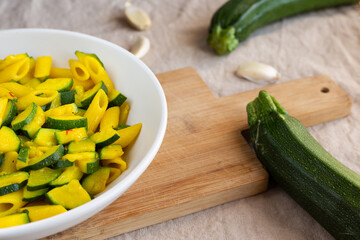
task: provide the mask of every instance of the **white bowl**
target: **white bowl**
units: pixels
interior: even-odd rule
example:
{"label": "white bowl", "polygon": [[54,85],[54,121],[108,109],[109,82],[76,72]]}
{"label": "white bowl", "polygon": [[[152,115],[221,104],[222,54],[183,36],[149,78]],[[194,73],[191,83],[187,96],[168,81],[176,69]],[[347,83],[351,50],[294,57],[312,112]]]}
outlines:
{"label": "white bowl", "polygon": [[61,67],[68,67],[68,59],[75,58],[75,50],[97,54],[104,64],[105,68],[117,89],[126,95],[131,108],[128,120],[128,124],[142,123],[143,127],[137,140],[127,155],[128,169],[117,179],[109,185],[105,191],[86,204],[59,215],[32,223],[14,227],[0,229],[0,239],[34,239],[44,237],[62,231],[79,223],[99,212],[115,200],[131,186],[145,170],[152,161],[160,147],[165,133],[167,121],[167,106],[165,96],[161,86],[156,77],[146,65],[126,50],[112,43],[98,38],[83,34],[67,31],[44,29],[14,29],[0,31],[0,59],[12,54],[27,53],[31,56],[52,56],[54,66]]}

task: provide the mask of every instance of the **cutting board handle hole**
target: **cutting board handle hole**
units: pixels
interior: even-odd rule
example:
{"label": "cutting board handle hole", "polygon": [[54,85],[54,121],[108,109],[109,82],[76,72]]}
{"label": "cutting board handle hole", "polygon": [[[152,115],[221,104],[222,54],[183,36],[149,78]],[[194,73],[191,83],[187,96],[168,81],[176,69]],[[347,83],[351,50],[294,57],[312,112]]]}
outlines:
{"label": "cutting board handle hole", "polygon": [[324,88],[321,88],[321,92],[324,93],[329,93],[330,89],[326,87],[322,87]]}

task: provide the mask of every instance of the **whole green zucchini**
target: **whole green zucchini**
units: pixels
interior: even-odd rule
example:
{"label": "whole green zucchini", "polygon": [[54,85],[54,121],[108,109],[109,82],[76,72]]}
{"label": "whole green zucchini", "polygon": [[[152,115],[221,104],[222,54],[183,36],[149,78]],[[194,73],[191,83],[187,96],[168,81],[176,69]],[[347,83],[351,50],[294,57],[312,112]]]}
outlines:
{"label": "whole green zucchini", "polygon": [[311,135],[303,124],[295,118],[288,115],[282,106],[271,96],[265,91],[260,91],[258,97],[247,105],[248,122],[250,126],[251,139],[257,156],[271,176],[281,187],[330,233],[337,239],[360,239],[360,176],[339,162],[324,149]]}
{"label": "whole green zucchini", "polygon": [[222,55],[227,54],[234,50],[238,46],[239,42],[243,41],[257,29],[265,25],[283,18],[314,10],[348,4],[353,4],[359,2],[359,0],[230,0],[220,7],[215,13],[212,18],[209,30],[207,41],[208,45],[214,49],[218,55]]}

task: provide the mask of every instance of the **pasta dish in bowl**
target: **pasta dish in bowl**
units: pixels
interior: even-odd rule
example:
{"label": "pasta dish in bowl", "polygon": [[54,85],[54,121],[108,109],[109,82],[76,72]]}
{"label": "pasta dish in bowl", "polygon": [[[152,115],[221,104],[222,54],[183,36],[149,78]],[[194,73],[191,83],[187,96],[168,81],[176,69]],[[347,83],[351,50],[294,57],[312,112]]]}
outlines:
{"label": "pasta dish in bowl", "polygon": [[77,224],[99,212],[125,192],[147,168],[160,148],[165,132],[167,120],[167,108],[165,96],[160,84],[148,67],[129,52],[114,44],[88,35],[68,31],[45,29],[14,29],[0,31],[0,77],[0,167],[0,239],[36,239],[60,232]]}

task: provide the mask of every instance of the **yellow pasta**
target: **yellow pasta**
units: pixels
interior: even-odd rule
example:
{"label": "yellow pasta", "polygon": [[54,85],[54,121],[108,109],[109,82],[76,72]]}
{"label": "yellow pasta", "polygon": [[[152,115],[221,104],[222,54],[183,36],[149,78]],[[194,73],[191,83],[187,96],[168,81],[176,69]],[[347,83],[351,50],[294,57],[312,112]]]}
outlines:
{"label": "yellow pasta", "polygon": [[74,59],[70,59],[69,62],[70,69],[72,74],[74,78],[80,81],[85,81],[89,79],[90,78],[90,74],[89,73],[85,66],[79,61]]}
{"label": "yellow pasta", "polygon": [[70,69],[65,68],[51,67],[49,76],[52,78],[71,78],[73,77]]}
{"label": "yellow pasta", "polygon": [[4,161],[0,168],[0,174],[3,174],[15,172],[17,170],[16,167],[16,163],[18,155],[19,154],[15,151],[9,151],[11,152],[6,152],[4,157]]}
{"label": "yellow pasta", "polygon": [[5,88],[1,86],[0,87],[0,97],[4,97],[10,100],[15,99],[16,99],[15,95],[12,92]]}
{"label": "yellow pasta", "polygon": [[18,61],[11,64],[2,69],[0,73],[0,82],[7,82],[11,80],[13,80],[17,81],[24,77],[29,71],[30,67],[30,61],[28,57],[27,58],[23,58]]}
{"label": "yellow pasta", "polygon": [[106,86],[108,90],[108,95],[114,88],[114,86],[111,80],[105,70],[99,62],[99,61],[94,58],[94,57],[89,56],[85,56],[80,59],[79,60],[84,64],[88,71],[90,75],[92,80],[95,84],[101,81],[103,81]]}
{"label": "yellow pasta", "polygon": [[37,78],[42,78],[50,75],[51,66],[52,64],[52,60],[51,56],[40,56],[36,58],[36,60],[34,72],[34,77]]}
{"label": "yellow pasta", "polygon": [[11,55],[8,56],[0,62],[0,70],[2,70],[6,67],[22,59],[27,58],[28,58],[28,55],[24,53],[23,54]]}
{"label": "yellow pasta", "polygon": [[6,83],[2,83],[1,82],[0,87],[6,88],[9,91],[15,96],[18,97],[22,97],[30,93],[33,89],[29,87],[23,85],[15,82],[4,82]]}
{"label": "yellow pasta", "polygon": [[118,127],[119,123],[120,111],[120,107],[116,106],[109,108],[106,110],[104,115],[100,123],[100,131],[104,131],[106,129],[110,128],[114,128]]}
{"label": "yellow pasta", "polygon": [[34,70],[35,66],[35,62],[36,62],[34,58],[32,57],[30,57],[29,60],[29,70],[27,74],[18,81],[20,84],[24,84],[28,82],[32,79],[33,79]]}
{"label": "yellow pasta", "polygon": [[23,110],[29,105],[33,102],[39,106],[43,106],[49,103],[55,99],[58,94],[58,91],[54,90],[49,90],[41,89],[39,90],[35,90],[26,95],[17,99],[19,100],[16,103],[18,110]]}
{"label": "yellow pasta", "polygon": [[73,79],[74,83],[73,88],[74,88],[78,86],[79,86],[83,87],[84,90],[88,90],[92,88],[95,84],[94,83],[91,79],[85,80],[87,81],[82,81],[78,80],[75,78]]}
{"label": "yellow pasta", "polygon": [[19,191],[14,192],[1,196],[0,197],[0,217],[8,215],[15,212],[26,204],[27,203],[22,201],[23,195],[23,190],[19,190]]}
{"label": "yellow pasta", "polygon": [[84,115],[87,119],[88,123],[88,134],[89,136],[96,132],[98,126],[107,108],[108,104],[108,99],[106,93],[101,89],[100,89],[92,101]]}
{"label": "yellow pasta", "polygon": [[2,125],[3,121],[6,116],[5,117],[5,112],[8,101],[8,99],[4,97],[1,97],[0,100],[0,126]]}
{"label": "yellow pasta", "polygon": [[118,157],[118,158],[107,160],[101,160],[102,167],[103,166],[114,168],[116,168],[120,170],[121,170],[121,172],[125,171],[127,168],[127,164],[122,158]]}
{"label": "yellow pasta", "polygon": [[126,124],[128,116],[130,109],[129,103],[125,102],[120,106],[120,114],[119,121],[119,125],[122,125]]}

